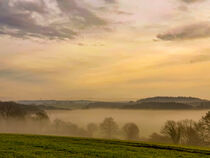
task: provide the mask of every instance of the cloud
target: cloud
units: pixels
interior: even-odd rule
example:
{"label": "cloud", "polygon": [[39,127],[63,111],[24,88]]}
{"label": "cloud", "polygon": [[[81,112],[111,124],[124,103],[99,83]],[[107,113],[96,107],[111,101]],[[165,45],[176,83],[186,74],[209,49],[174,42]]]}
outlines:
{"label": "cloud", "polygon": [[38,82],[38,83],[46,81],[41,77],[41,75],[37,73],[38,74],[28,71],[21,70],[9,69],[0,69],[0,76],[1,76],[0,78],[4,78],[8,80],[20,81],[25,82]]}
{"label": "cloud", "polygon": [[181,1],[181,5],[177,8],[181,11],[185,11],[184,12],[188,11],[189,7],[193,4],[201,3],[207,1],[205,0],[179,0],[180,3]]}
{"label": "cloud", "polygon": [[84,24],[86,27],[89,26],[102,26],[106,25],[107,22],[104,19],[100,18],[97,16],[92,12],[86,8],[82,7],[77,4],[75,0],[56,0],[59,8],[61,11],[71,19],[73,18],[75,20],[80,22],[80,24]]}
{"label": "cloud", "polygon": [[37,0],[36,2],[32,1],[18,1],[14,3],[16,9],[17,8],[19,10],[25,10],[33,12],[44,13],[47,11],[46,8],[46,6],[43,0]]}
{"label": "cloud", "polygon": [[188,3],[189,4],[191,3],[202,2],[206,0],[179,0],[185,3]]}
{"label": "cloud", "polygon": [[210,54],[208,54],[210,51],[207,51],[206,53],[198,55],[193,57],[190,61],[191,64],[205,62],[210,62]]}
{"label": "cloud", "polygon": [[188,25],[183,26],[167,31],[166,33],[158,34],[157,37],[159,39],[166,41],[185,40],[187,40],[201,38],[206,38],[210,37],[210,22],[201,22],[203,23],[199,23]]}
{"label": "cloud", "polygon": [[[13,37],[22,38],[29,38],[33,37],[64,40],[67,39],[73,39],[79,35],[80,29],[82,28],[83,30],[87,28],[93,27],[104,26],[108,24],[104,19],[97,16],[89,9],[84,5],[83,7],[78,5],[75,0],[51,0],[55,3],[57,8],[53,10],[53,9],[49,7],[50,4],[42,0],[31,1],[25,0],[18,0],[20,1],[12,0],[0,0],[0,35],[8,35]],[[55,11],[60,10],[60,13]],[[74,27],[75,22],[77,27]],[[83,26],[79,28],[78,26]]]}
{"label": "cloud", "polygon": [[106,3],[113,4],[117,3],[117,1],[115,0],[104,0]]}

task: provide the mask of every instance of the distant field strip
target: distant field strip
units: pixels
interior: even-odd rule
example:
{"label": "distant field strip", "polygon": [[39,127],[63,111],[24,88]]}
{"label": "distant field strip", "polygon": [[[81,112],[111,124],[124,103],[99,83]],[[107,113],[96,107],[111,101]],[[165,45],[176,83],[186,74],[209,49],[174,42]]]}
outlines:
{"label": "distant field strip", "polygon": [[147,143],[112,140],[97,139],[77,138],[50,136],[26,135],[4,134],[0,134],[0,158],[36,158],[40,157],[49,158],[210,158],[210,149],[206,148],[178,146]]}

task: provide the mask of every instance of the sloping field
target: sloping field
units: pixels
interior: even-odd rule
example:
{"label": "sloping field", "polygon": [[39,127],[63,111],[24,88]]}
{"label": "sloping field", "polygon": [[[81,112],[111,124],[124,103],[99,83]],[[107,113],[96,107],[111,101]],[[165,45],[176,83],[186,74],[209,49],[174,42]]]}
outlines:
{"label": "sloping field", "polygon": [[4,134],[0,134],[0,158],[34,158],[38,157],[49,158],[210,158],[210,149],[206,148],[185,147],[177,146],[160,145],[156,144],[142,143],[123,141],[111,140],[93,139],[79,138],[61,137],[51,136],[26,135]]}

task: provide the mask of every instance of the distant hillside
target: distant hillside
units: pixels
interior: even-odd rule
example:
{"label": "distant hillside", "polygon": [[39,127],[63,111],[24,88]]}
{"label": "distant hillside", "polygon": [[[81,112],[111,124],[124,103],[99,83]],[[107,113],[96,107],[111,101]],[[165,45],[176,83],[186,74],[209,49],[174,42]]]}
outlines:
{"label": "distant hillside", "polygon": [[169,102],[140,102],[140,103],[129,105],[124,106],[123,108],[126,109],[193,109],[193,106],[186,104],[181,103]]}
{"label": "distant hillside", "polygon": [[17,103],[28,105],[36,105],[41,107],[39,108],[48,109],[54,109],[52,108],[57,109],[80,109],[86,107],[88,104],[93,103],[94,103],[93,101],[83,100],[24,100],[20,101],[17,101]]}
{"label": "distant hillside", "polygon": [[73,104],[77,104],[81,105],[79,104],[84,104],[86,105],[95,101],[83,100],[21,100],[16,102],[19,102],[17,103],[32,105],[30,104],[39,105],[44,105],[42,104],[49,105],[56,105],[61,104],[59,105]]}
{"label": "distant hillside", "polygon": [[203,103],[207,103],[210,101],[202,99],[193,97],[162,97],[158,96],[156,97],[146,98],[138,100],[137,99],[137,103],[148,102],[172,102],[179,103],[188,104],[194,106],[199,106]]}
{"label": "distant hillside", "polygon": [[93,102],[95,103],[91,103],[84,107],[88,109],[91,108],[122,108],[130,103],[113,102]]}
{"label": "distant hillside", "polygon": [[199,99],[201,98],[189,97],[172,97],[164,96],[160,97],[162,96],[158,96],[156,97],[145,98],[143,99],[137,100],[137,102],[201,102],[206,101],[208,100]]}
{"label": "distant hillside", "polygon": [[198,98],[192,97],[152,97],[150,98],[146,98],[135,101],[127,102],[105,102],[99,101],[79,100],[45,100],[19,101],[17,102],[22,104],[29,105],[35,105],[42,109],[51,110],[61,109],[64,110],[69,109],[67,110],[81,109],[102,108],[108,108],[113,109],[111,108],[126,109],[210,109],[210,101]]}
{"label": "distant hillside", "polygon": [[193,106],[186,104],[182,103],[168,102],[151,102],[131,103],[132,102],[127,103],[111,102],[94,102],[96,103],[91,103],[86,106],[87,109],[96,108],[109,108],[126,109],[193,109]]}

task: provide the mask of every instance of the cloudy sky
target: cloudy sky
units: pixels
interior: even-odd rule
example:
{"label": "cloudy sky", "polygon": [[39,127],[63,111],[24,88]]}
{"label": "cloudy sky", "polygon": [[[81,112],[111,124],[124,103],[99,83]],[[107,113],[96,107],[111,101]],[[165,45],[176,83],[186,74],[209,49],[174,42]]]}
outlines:
{"label": "cloudy sky", "polygon": [[209,91],[210,89],[210,0],[0,0],[0,100],[45,99],[83,99],[106,100],[133,100],[144,97],[153,96],[195,96],[210,99]]}

